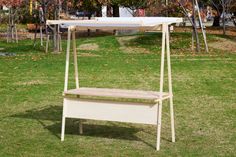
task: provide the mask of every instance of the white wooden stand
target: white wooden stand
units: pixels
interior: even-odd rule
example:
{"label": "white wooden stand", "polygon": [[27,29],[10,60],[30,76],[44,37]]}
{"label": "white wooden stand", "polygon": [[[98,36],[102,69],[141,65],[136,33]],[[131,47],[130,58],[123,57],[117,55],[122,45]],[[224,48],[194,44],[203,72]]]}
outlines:
{"label": "white wooden stand", "polygon": [[[64,88],[63,115],[62,117],[61,140],[64,140],[66,118],[90,119],[95,120],[100,120],[135,123],[157,125],[157,135],[156,150],[160,150],[161,125],[162,119],[162,105],[164,100],[169,100],[170,110],[171,126],[172,142],[175,142],[174,112],[173,107],[172,81],[171,76],[170,46],[169,41],[169,24],[176,22],[182,22],[182,19],[177,19],[169,18],[166,23],[164,18],[160,18],[158,23],[158,18],[141,18],[149,22],[157,19],[157,23],[153,28],[162,27],[162,46],[161,57],[160,80],[160,87],[159,92],[155,91],[148,91],[128,90],[118,89],[96,88],[89,88],[79,87],[79,80],[77,60],[76,44],[75,33],[79,29],[74,26],[68,26],[67,54],[66,55],[65,81]],[[126,19],[120,23],[115,20],[117,22],[112,23],[112,18],[110,23],[106,23],[107,19],[101,22],[97,21],[89,21],[77,22],[82,25],[78,28],[81,29],[100,29],[103,27],[106,29],[113,29],[118,24],[117,30],[123,27],[126,29],[132,29],[134,26],[136,30],[137,28],[139,18],[134,25],[132,24]],[[69,64],[71,41],[72,38],[74,65],[75,72],[74,73],[76,89],[68,89]],[[167,58],[168,90],[167,92],[163,92],[165,58]],[[146,100],[142,102],[151,102],[149,103],[139,103],[132,101],[135,99]],[[80,120],[80,133],[83,133],[82,124],[82,120]],[[58,24],[58,21],[48,21],[48,23],[53,23]],[[129,23],[129,27],[122,26],[127,22]],[[70,22],[70,24],[74,25],[74,21]],[[97,27],[93,26],[97,24]],[[147,28],[146,26],[142,28]]]}

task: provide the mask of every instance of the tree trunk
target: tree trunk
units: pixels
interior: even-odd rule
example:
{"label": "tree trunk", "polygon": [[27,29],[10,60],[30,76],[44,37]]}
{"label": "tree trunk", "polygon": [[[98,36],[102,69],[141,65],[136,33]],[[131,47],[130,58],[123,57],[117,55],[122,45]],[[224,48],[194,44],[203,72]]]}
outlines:
{"label": "tree trunk", "polygon": [[[99,6],[99,10],[98,8],[95,15],[97,17],[102,17],[102,6]],[[99,29],[96,29],[96,33],[100,32],[99,31]]]}
{"label": "tree trunk", "polygon": [[192,15],[193,29],[193,33],[196,40],[196,51],[199,52],[200,52],[200,44],[197,30],[196,21],[195,5],[195,4],[194,0],[192,0],[193,8],[192,7],[193,11],[192,9]]}
{"label": "tree trunk", "polygon": [[[120,16],[119,11],[119,6],[117,5],[112,5],[113,11],[113,17],[119,17]],[[117,30],[113,30],[113,34],[116,35],[117,35],[118,31],[117,33]]]}
{"label": "tree trunk", "polygon": [[62,5],[65,6],[64,10],[65,8],[65,13],[68,17],[69,14],[69,12],[68,8],[69,10],[68,5],[68,0],[64,0]]}
{"label": "tree trunk", "polygon": [[114,5],[112,6],[113,10],[113,17],[119,17],[120,16],[119,11],[119,6],[118,5]]}
{"label": "tree trunk", "polygon": [[215,27],[219,27],[220,25],[220,16],[218,15],[214,17],[213,27],[214,26]]}
{"label": "tree trunk", "polygon": [[47,13],[47,8],[44,0],[43,0],[41,5],[42,5],[43,16],[44,20],[44,25],[46,29],[45,30],[46,35],[48,35],[48,31],[46,25],[47,15],[46,17]]}
{"label": "tree trunk", "polygon": [[[60,53],[60,37],[59,30],[60,32],[59,28],[59,25],[54,25],[53,32],[53,49],[54,53]],[[59,1],[57,0],[55,0],[55,4],[58,4],[53,7],[55,7],[54,10],[54,20],[59,20],[60,18],[60,9],[61,5]]]}
{"label": "tree trunk", "polygon": [[16,8],[10,7],[9,9],[8,26],[6,27],[8,27],[7,31],[8,29],[7,34],[7,42],[14,42],[18,43],[17,34],[16,26],[15,21],[15,17],[17,13],[16,12]]}
{"label": "tree trunk", "polygon": [[226,8],[225,10],[225,4],[223,4],[223,16],[222,20],[223,24],[223,35],[227,34],[226,33],[226,29],[225,20],[225,16],[226,10],[225,12]]}
{"label": "tree trunk", "polygon": [[97,7],[100,9],[97,9],[95,16],[98,17],[102,17],[102,6]]}
{"label": "tree trunk", "polygon": [[107,5],[107,17],[112,17],[113,16],[112,9],[111,5]]}

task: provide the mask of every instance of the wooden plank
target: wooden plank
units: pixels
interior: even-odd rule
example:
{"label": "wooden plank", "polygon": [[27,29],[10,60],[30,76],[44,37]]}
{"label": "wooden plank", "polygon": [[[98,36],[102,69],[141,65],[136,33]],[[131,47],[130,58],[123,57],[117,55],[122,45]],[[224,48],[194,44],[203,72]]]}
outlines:
{"label": "wooden plank", "polygon": [[165,18],[155,17],[137,17],[127,18],[123,17],[121,18],[97,18],[94,20],[47,20],[47,25],[54,25],[58,24],[66,28],[70,26],[74,26],[73,30],[77,29],[76,30],[76,31],[80,30],[89,29],[93,29],[112,30],[114,29],[119,30],[134,30],[132,29],[139,30],[154,30],[158,29],[161,25],[165,23],[166,24],[179,23],[183,21],[182,18],[169,18],[163,17]]}
{"label": "wooden plank", "polygon": [[97,120],[105,120],[109,121],[126,122],[134,123],[149,124],[156,125],[157,123],[157,104],[132,103],[122,102],[107,101],[89,100],[87,99],[85,100],[77,98],[64,98],[64,112],[65,117],[70,118],[88,119]]}
{"label": "wooden plank", "polygon": [[68,87],[68,83],[69,71],[69,66],[70,52],[70,48],[71,36],[71,32],[69,28],[68,30],[67,45],[66,57],[66,61],[65,74],[65,80],[64,87],[64,91],[67,91]]}
{"label": "wooden plank", "polygon": [[76,48],[76,44],[75,31],[73,31],[72,34],[73,49],[74,61],[74,67],[75,73],[74,71],[75,78],[75,82],[77,90],[79,87],[79,83],[78,68],[77,55]]}
{"label": "wooden plank", "polygon": [[183,22],[183,18],[164,17],[122,17],[116,18],[114,17],[110,18],[108,17],[104,18],[99,17],[93,20],[47,20],[46,23],[48,25],[52,25],[61,24],[65,25],[67,24],[71,25],[80,24],[89,24],[87,25],[91,26],[91,24],[97,25],[101,25],[101,24],[105,25],[114,24],[118,25],[122,24],[123,25],[124,23],[124,27],[125,27],[130,24],[136,25],[135,24],[146,26],[149,25],[153,25],[165,23],[167,24],[178,23]]}
{"label": "wooden plank", "polygon": [[75,27],[71,29],[77,31],[89,30],[87,29],[93,30],[97,30],[97,29],[106,31],[113,30],[133,30],[146,31],[151,30],[149,31],[155,30],[159,28],[159,25],[154,25],[156,26],[144,26],[140,27],[142,26],[133,27],[129,26],[128,28],[128,26],[124,27],[112,26],[103,26],[97,27],[99,26],[95,27],[81,26],[73,26]]}
{"label": "wooden plank", "polygon": [[[171,68],[170,53],[170,34],[168,28],[166,31],[166,39],[167,55],[167,65],[168,69],[167,67],[168,75],[168,83],[169,93],[172,95],[173,94],[172,89],[172,81]],[[175,142],[175,133],[174,118],[174,114],[173,101],[173,97],[170,97],[170,109],[171,125],[171,130],[172,138],[172,142]]]}
{"label": "wooden plank", "polygon": [[[106,97],[117,98],[140,99],[151,100],[155,100],[160,99],[160,92],[150,91],[129,90],[117,89],[99,88],[86,88],[82,87],[84,88],[74,89],[68,90],[63,93],[66,95],[72,95],[89,96]],[[167,93],[163,93],[163,99],[166,99],[170,97],[171,96]]]}
{"label": "wooden plank", "polygon": [[161,101],[159,102],[158,109],[158,115],[157,132],[157,137],[156,150],[160,150],[160,146],[161,132],[161,128],[162,112],[162,99],[163,95],[162,95],[164,83],[164,73],[165,59],[165,55],[166,49],[165,51],[166,45],[166,32],[168,28],[168,25],[167,24],[163,24],[162,27],[163,27],[162,30],[163,31],[162,34],[162,46],[161,61],[160,78],[160,93],[161,93],[160,97]]}

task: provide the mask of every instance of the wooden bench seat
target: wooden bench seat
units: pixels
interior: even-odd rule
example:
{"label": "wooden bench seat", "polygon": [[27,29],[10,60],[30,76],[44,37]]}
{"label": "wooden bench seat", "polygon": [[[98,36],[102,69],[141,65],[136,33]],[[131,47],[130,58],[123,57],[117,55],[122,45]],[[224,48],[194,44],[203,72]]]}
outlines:
{"label": "wooden bench seat", "polygon": [[[67,90],[68,91],[64,92],[64,95],[71,95],[86,96],[105,97],[113,98],[117,98],[136,99],[140,99],[149,100],[158,101],[162,98],[160,98],[160,93],[158,92],[152,91],[148,91],[130,90],[117,89],[99,88],[84,88],[83,86],[83,88]],[[170,98],[170,94],[168,93],[163,93],[162,100],[169,98]]]}

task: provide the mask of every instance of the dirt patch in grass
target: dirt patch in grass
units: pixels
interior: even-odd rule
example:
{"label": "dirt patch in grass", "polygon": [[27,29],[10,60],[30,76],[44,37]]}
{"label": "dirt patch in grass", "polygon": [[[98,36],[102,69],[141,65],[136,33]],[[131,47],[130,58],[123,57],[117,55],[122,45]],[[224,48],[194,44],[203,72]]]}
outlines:
{"label": "dirt patch in grass", "polygon": [[228,39],[222,38],[217,38],[217,41],[210,43],[209,42],[209,47],[216,49],[222,50],[225,51],[236,52],[236,42]]}
{"label": "dirt patch in grass", "polygon": [[119,43],[121,47],[125,47],[127,42],[129,42],[129,41],[137,38],[139,36],[125,36],[123,37],[118,37],[116,38]]}
{"label": "dirt patch in grass", "polygon": [[79,55],[77,56],[84,57],[99,57],[100,55],[89,53],[79,53]]}
{"label": "dirt patch in grass", "polygon": [[144,48],[132,47],[122,47],[120,48],[123,52],[128,53],[141,53],[148,54],[151,52],[149,51],[148,50]]}
{"label": "dirt patch in grass", "polygon": [[[206,33],[209,34],[217,34],[222,35],[223,33],[223,29],[220,27],[207,27],[206,29]],[[174,27],[174,32],[192,32],[192,27]],[[226,30],[226,35],[234,36],[236,35],[236,31],[235,27],[227,27]],[[201,33],[201,29],[198,29],[198,32]]]}
{"label": "dirt patch in grass", "polygon": [[46,84],[46,82],[39,80],[30,80],[28,81],[23,81],[15,83],[16,85],[20,85],[21,87],[21,85],[25,86],[36,85],[41,85]]}
{"label": "dirt patch in grass", "polygon": [[147,49],[139,47],[129,46],[127,44],[129,41],[137,38],[137,36],[126,36],[124,37],[118,37],[116,38],[120,45],[120,50],[121,50],[126,53],[143,53],[147,54],[151,52],[147,50]]}
{"label": "dirt patch in grass", "polygon": [[78,47],[78,50],[99,50],[99,45],[95,43],[86,43],[88,44],[83,44]]}

